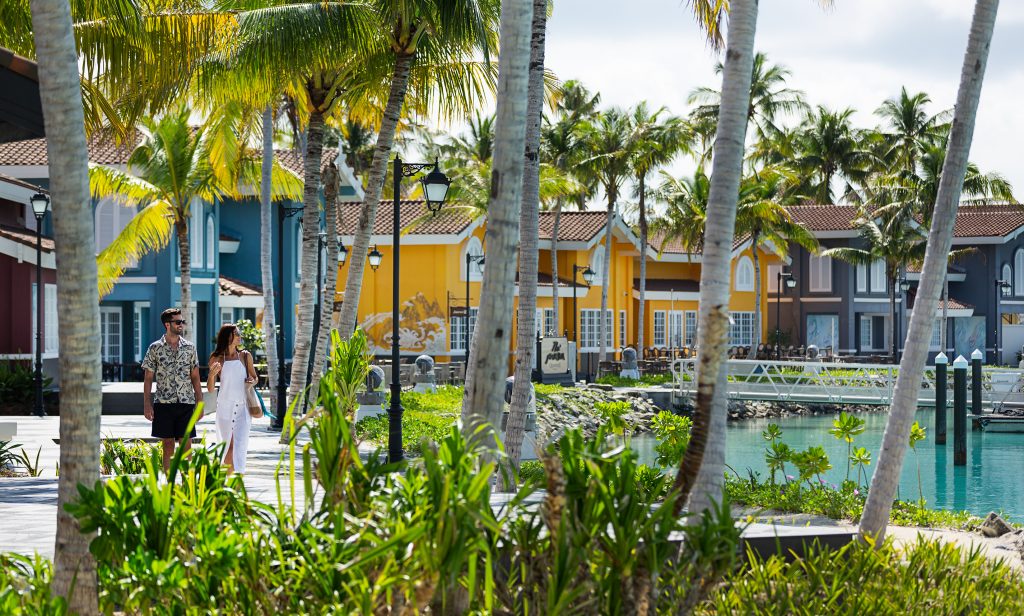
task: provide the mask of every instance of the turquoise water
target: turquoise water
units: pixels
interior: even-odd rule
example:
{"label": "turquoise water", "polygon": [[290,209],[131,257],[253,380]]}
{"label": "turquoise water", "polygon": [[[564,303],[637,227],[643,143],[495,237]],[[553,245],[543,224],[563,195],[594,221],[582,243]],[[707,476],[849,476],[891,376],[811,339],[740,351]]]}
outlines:
{"label": "turquoise water", "polygon": [[[927,409],[918,412],[916,418],[927,431],[927,439],[917,443],[917,454],[908,450],[901,475],[900,496],[904,501],[918,499],[917,463],[920,463],[922,488],[929,507],[950,510],[965,510],[982,517],[990,511],[1000,511],[1015,520],[1024,520],[1024,433],[1016,434],[969,431],[967,437],[967,466],[953,467],[952,412],[947,420],[948,431],[946,445],[936,446],[934,440],[934,411]],[[726,463],[745,478],[749,468],[765,479],[769,476],[764,456],[767,443],[760,434],[769,423],[777,423],[783,431],[781,440],[797,451],[816,444],[824,447],[834,468],[822,477],[827,481],[838,484],[846,477],[847,444],[828,433],[834,416],[812,416],[729,422],[727,436]],[[873,472],[879,456],[879,450],[888,414],[859,414],[866,422],[866,431],[855,438],[854,447],[863,446],[871,452],[872,463],[867,470]],[[641,460],[650,463],[653,459],[654,437],[638,437],[632,444],[640,453]],[[856,480],[856,469],[851,469],[851,478]],[[787,473],[794,473],[787,464]]]}

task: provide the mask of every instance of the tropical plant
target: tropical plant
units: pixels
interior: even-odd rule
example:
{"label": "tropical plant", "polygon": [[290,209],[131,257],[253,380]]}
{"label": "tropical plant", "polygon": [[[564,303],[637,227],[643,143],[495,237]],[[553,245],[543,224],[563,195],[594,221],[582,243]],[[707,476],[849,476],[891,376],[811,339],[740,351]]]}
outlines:
{"label": "tropical plant", "polygon": [[908,445],[914,453],[915,457],[917,476],[919,491],[919,501],[924,504],[923,490],[921,480],[920,461],[917,455],[916,444],[926,438],[926,430],[916,420],[911,427],[909,436]]}
{"label": "tropical plant", "polygon": [[[784,478],[786,477],[785,468],[785,463],[793,461],[794,451],[785,443],[772,441],[765,453],[766,463],[771,474],[770,482],[774,485],[776,472],[781,472]],[[788,483],[788,478],[785,482]]]}
{"label": "tropical plant", "polygon": [[652,421],[651,428],[659,443],[654,447],[657,455],[656,462],[661,468],[671,468],[676,466],[682,459],[691,437],[692,419],[667,411],[660,411]]}
{"label": "tropical plant", "polygon": [[848,447],[847,456],[847,465],[846,480],[849,479],[852,458],[852,445],[854,441],[854,437],[863,433],[866,427],[866,421],[851,414],[841,412],[839,416],[833,420],[833,427],[829,429],[829,433],[833,435],[837,440],[845,441]]}
{"label": "tropical plant", "polygon": [[826,472],[832,468],[827,454],[822,446],[812,446],[803,451],[798,452],[791,454],[791,460],[796,467],[798,471],[800,481],[806,481],[810,487],[814,487],[810,481],[811,477],[817,478],[819,484],[824,484],[824,480],[821,477],[821,473]]}
{"label": "tropical plant", "polygon": [[687,253],[700,253],[703,249],[710,181],[702,168],[698,167],[694,172],[692,179],[683,177],[677,178],[665,171],[661,171],[662,182],[656,193],[656,198],[667,206],[661,217],[654,220],[651,225],[653,231],[660,236],[662,252],[669,242],[674,241],[679,243]]}
{"label": "tropical plant", "polygon": [[624,442],[628,445],[628,425],[625,420],[625,415],[631,410],[631,406],[628,402],[622,401],[611,401],[609,402],[599,402],[595,403],[594,407],[598,414],[606,423],[610,432],[623,438]]}
{"label": "tropical plant", "polygon": [[865,468],[871,464],[871,454],[865,447],[855,448],[849,458],[850,463],[857,468],[857,483],[858,487],[864,485],[861,478],[863,473],[865,480],[867,477],[867,468]]}
{"label": "tropical plant", "polygon": [[904,85],[898,97],[888,99],[874,112],[887,125],[883,128],[884,146],[882,158],[891,167],[899,169],[910,175],[917,173],[919,156],[923,150],[942,138],[948,129],[948,121],[950,114],[946,111],[930,116],[924,109],[931,101],[930,97],[922,91],[910,96]]}
{"label": "tropical plant", "polygon": [[807,175],[808,181],[800,190],[823,205],[835,203],[833,185],[835,179],[842,178],[847,184],[844,195],[851,191],[850,185],[863,182],[873,168],[874,155],[866,143],[866,133],[853,127],[851,120],[854,110],[850,108],[834,111],[820,105],[816,109],[807,114],[796,136],[796,156],[793,164],[798,170]]}

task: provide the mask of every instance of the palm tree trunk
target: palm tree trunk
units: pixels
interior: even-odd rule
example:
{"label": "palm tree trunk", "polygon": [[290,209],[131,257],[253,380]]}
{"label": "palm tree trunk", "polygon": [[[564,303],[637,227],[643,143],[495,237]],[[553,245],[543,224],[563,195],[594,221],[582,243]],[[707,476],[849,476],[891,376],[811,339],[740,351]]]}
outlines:
{"label": "palm tree trunk", "polygon": [[46,141],[51,170],[49,191],[52,197],[57,269],[57,313],[61,333],[59,365],[62,378],[60,401],[60,464],[52,594],[66,598],[70,612],[85,615],[98,614],[96,562],[88,548],[94,534],[82,534],[77,519],[64,508],[78,500],[78,485],[93,486],[99,479],[101,381],[99,307],[92,210],[88,184],[87,153],[79,74],[69,3],[59,0],[30,0],[39,71],[40,95],[46,128]]}
{"label": "palm tree trunk", "polygon": [[415,54],[397,54],[387,103],[377,139],[361,212],[348,260],[348,271],[338,328],[342,336],[347,338],[356,329],[359,301],[371,233],[375,222],[377,210],[388,167],[389,158],[406,93],[409,77]]}
{"label": "palm tree trunk", "polygon": [[752,257],[755,276],[755,300],[751,350],[751,354],[748,356],[748,360],[756,356],[756,347],[761,343],[762,291],[761,267],[758,248],[760,239],[759,234],[756,232],[751,235]]}
{"label": "palm tree trunk", "polygon": [[338,246],[335,240],[338,214],[337,199],[340,183],[340,177],[336,166],[332,160],[322,168],[322,180],[324,188],[324,200],[325,226],[327,230],[326,263],[325,276],[320,305],[320,314],[315,316],[320,320],[317,338],[313,350],[313,367],[311,383],[311,399],[316,400],[319,390],[319,385],[327,357],[326,351],[330,334],[336,294]]}
{"label": "palm tree trunk", "polygon": [[758,5],[756,0],[735,0],[731,5],[718,128],[714,148],[713,169],[710,183],[700,285],[696,410],[691,440],[679,468],[673,489],[680,492],[674,506],[678,514],[685,504],[692,515],[710,509],[713,501],[721,499],[724,467],[726,408],[726,376],[724,367],[729,328],[729,274],[736,210],[743,159]]}
{"label": "palm tree trunk", "polygon": [[639,287],[638,323],[636,349],[640,357],[644,357],[642,353],[644,341],[646,276],[647,266],[646,261],[649,231],[646,210],[645,200],[646,192],[645,178],[642,174],[638,179],[639,189],[639,220],[640,242]]}
{"label": "palm tree trunk", "polygon": [[495,139],[486,238],[488,261],[482,284],[479,313],[470,354],[475,359],[468,369],[462,412],[463,430],[469,438],[482,439],[486,446],[494,443],[495,426],[499,426],[503,403],[504,378],[506,374],[515,272],[515,247],[519,235],[518,222],[522,193],[528,98],[532,8],[532,0],[506,0],[501,6],[499,41],[500,46]]}
{"label": "palm tree trunk", "polygon": [[916,410],[918,389],[926,358],[938,300],[951,246],[956,213],[967,165],[987,59],[998,6],[998,0],[977,0],[966,51],[945,160],[943,167],[915,306],[910,318],[908,344],[902,360],[879,457],[860,524],[861,537],[873,537],[879,546],[884,536],[908,443],[911,424]]}
{"label": "palm tree trunk", "polygon": [[[262,323],[266,342],[267,364],[270,391],[273,399],[277,397],[278,365],[274,284],[272,263],[273,259],[272,237],[273,233],[273,211],[271,195],[272,172],[274,151],[273,146],[273,107],[267,106],[262,116],[263,148],[261,173],[260,218],[261,229],[260,240],[261,280],[262,284],[264,304]],[[277,408],[276,400],[272,400],[272,407]],[[283,277],[283,272],[278,275]]]}
{"label": "palm tree trunk", "polygon": [[[539,183],[540,161],[540,134],[543,99],[544,58],[547,0],[533,0],[532,28],[528,86],[527,123],[522,201],[520,216],[519,285],[517,335],[517,346],[514,369],[514,382],[505,438],[506,453],[511,467],[518,470],[523,442],[527,408],[531,394],[531,381],[536,343],[536,305],[538,265]],[[515,489],[514,482],[501,481],[507,491]]]}
{"label": "palm tree trunk", "polygon": [[189,322],[186,326],[190,337],[194,342],[197,324],[192,322],[191,313],[191,266],[190,243],[190,225],[188,211],[178,207],[179,214],[175,222],[176,237],[178,242],[181,296],[180,305],[185,317]]}
{"label": "palm tree trunk", "polygon": [[610,190],[608,197],[608,206],[605,230],[604,251],[603,260],[601,265],[602,277],[602,285],[600,312],[598,316],[599,352],[598,360],[599,364],[606,360],[606,339],[608,335],[605,314],[608,308],[608,296],[610,284],[610,265],[612,250],[612,225],[615,218],[616,202],[617,196],[615,190]]}
{"label": "palm tree trunk", "polygon": [[553,325],[555,329],[555,334],[558,334],[560,310],[559,289],[559,281],[558,250],[557,245],[559,234],[560,221],[563,202],[560,196],[556,201],[553,223],[550,254],[551,258],[552,292],[553,316]]}
{"label": "palm tree trunk", "polygon": [[307,133],[307,149],[304,161],[304,196],[302,254],[297,318],[291,376],[288,392],[288,399],[293,400],[305,389],[309,366],[317,277],[317,253],[319,249],[319,192],[324,123],[322,114],[317,110],[310,112]]}

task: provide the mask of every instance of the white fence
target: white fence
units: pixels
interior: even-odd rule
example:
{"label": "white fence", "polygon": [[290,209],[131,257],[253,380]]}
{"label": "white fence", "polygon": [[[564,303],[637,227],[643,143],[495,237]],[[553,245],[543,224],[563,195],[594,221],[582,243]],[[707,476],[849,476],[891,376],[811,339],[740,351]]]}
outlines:
{"label": "white fence", "polygon": [[[787,401],[807,403],[890,405],[899,367],[891,365],[813,362],[742,360],[728,360],[728,398],[742,400]],[[1024,407],[1024,370],[984,366],[982,376],[983,407],[989,412],[999,412],[1006,407]],[[680,359],[673,362],[673,402],[678,404],[691,400],[695,392],[696,359]],[[923,376],[918,395],[918,406],[935,406],[935,367],[928,366]],[[947,371],[947,404],[951,409],[953,401],[953,370],[951,364]],[[971,371],[968,367],[968,410],[971,411]]]}

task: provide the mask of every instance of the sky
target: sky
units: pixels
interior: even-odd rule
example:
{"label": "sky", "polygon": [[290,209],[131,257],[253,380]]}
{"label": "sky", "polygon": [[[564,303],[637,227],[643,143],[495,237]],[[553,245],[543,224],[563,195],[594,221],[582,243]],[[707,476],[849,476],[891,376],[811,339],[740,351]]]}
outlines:
{"label": "sky", "polygon": [[[836,0],[834,8],[823,10],[814,0],[761,0],[755,49],[792,71],[788,86],[804,91],[809,104],[855,109],[854,124],[864,128],[878,126],[879,120],[873,113],[885,99],[897,96],[904,85],[910,93],[924,91],[932,98],[931,113],[953,108],[974,4],[969,0]],[[546,66],[561,79],[577,79],[602,96],[602,104],[628,107],[643,99],[653,107],[665,106],[676,115],[688,113],[687,97],[697,86],[721,87],[721,80],[713,70],[720,57],[707,47],[684,0],[555,0],[547,35]],[[1024,195],[1024,160],[1016,141],[1024,136],[1024,113],[1019,112],[1024,95],[1024,62],[1015,42],[1024,41],[1024,1],[1010,0],[1001,3],[985,78],[970,158],[985,172],[998,171]],[[670,171],[682,173],[689,166],[680,161]]]}

